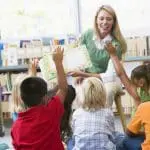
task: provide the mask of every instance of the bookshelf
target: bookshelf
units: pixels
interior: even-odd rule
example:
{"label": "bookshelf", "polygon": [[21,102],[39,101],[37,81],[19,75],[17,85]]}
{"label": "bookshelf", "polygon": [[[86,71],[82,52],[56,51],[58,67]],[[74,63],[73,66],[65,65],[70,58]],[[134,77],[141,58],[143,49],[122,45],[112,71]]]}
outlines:
{"label": "bookshelf", "polygon": [[[0,67],[0,73],[9,73],[7,72],[11,73],[14,73],[27,72],[28,68],[28,65],[18,65],[16,66],[12,66]],[[138,61],[136,62],[140,61],[142,62],[149,61],[150,61],[150,56],[127,56],[126,58],[125,56],[124,62],[129,62]],[[38,66],[37,71],[40,72],[40,68]]]}
{"label": "bookshelf", "polygon": [[[8,87],[7,91],[5,91],[1,90],[0,107],[0,137],[3,137],[5,134],[4,128],[3,124],[4,126],[4,121],[5,119],[9,119],[10,118],[9,107],[9,100],[5,100],[10,98],[12,86],[11,79],[11,75],[14,73],[23,73],[28,71],[28,65],[17,65],[19,66],[14,66],[0,67],[0,74],[5,74],[7,78],[7,87],[9,84],[9,89]],[[40,72],[40,68],[38,66],[37,71]],[[4,98],[4,99],[1,97],[7,97],[6,99]],[[0,86],[1,88],[3,87],[1,86]]]}
{"label": "bookshelf", "polygon": [[[14,73],[27,72],[28,68],[28,65],[18,65],[16,66],[10,66],[0,67],[0,73],[9,73],[7,72],[11,73]],[[37,71],[40,72],[40,68],[38,66]]]}
{"label": "bookshelf", "polygon": [[127,56],[127,58],[126,56],[124,61],[126,62],[139,61],[145,62],[146,61],[150,61],[150,56]]}
{"label": "bookshelf", "polygon": [[[126,70],[128,75],[130,76],[131,70],[136,67],[136,66],[141,64],[145,62],[150,62],[150,56],[126,56],[124,60],[125,70]],[[9,79],[10,79],[12,74],[14,73],[18,73],[27,72],[28,68],[28,65],[20,65],[16,66],[12,66],[0,67],[0,74],[7,74],[8,78]],[[1,109],[0,116],[0,136],[3,136],[4,135],[3,128],[3,123],[4,119],[3,116],[3,111],[7,113],[8,111],[9,113],[8,106],[9,106],[9,102],[7,101],[1,101],[0,99],[0,111]],[[10,90],[2,92],[1,94],[3,95],[7,95],[7,96],[11,95],[11,88]],[[37,71],[40,72],[40,68],[38,66]],[[127,105],[131,105],[129,104],[126,104],[123,106]]]}

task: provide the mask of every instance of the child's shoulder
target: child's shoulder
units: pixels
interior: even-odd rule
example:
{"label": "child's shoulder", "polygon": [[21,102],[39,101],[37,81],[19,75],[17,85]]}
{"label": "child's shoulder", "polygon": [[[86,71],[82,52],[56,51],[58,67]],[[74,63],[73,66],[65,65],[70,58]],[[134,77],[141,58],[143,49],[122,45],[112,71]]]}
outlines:
{"label": "child's shoulder", "polygon": [[[113,111],[109,108],[103,108],[95,112],[103,114],[106,116],[109,115],[113,115]],[[73,116],[79,116],[84,113],[90,113],[90,111],[86,111],[82,108],[79,108],[75,110],[73,114]]]}
{"label": "child's shoulder", "polygon": [[49,97],[47,105],[48,104],[49,105],[54,104],[52,105],[57,104],[55,105],[59,104],[60,105],[61,104],[62,105],[60,98],[58,95],[54,95],[51,97]]}
{"label": "child's shoulder", "polygon": [[113,113],[112,109],[108,108],[103,108],[102,111],[107,115],[113,115]]}
{"label": "child's shoulder", "polygon": [[146,109],[150,110],[150,101],[146,101],[148,102],[141,103],[138,107],[138,109],[145,109],[148,110]]}

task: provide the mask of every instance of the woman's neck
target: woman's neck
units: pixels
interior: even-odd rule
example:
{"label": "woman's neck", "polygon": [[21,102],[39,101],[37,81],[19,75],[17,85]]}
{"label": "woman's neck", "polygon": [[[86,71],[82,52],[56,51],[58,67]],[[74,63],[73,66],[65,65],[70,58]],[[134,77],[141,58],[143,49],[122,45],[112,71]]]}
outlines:
{"label": "woman's neck", "polygon": [[101,34],[98,34],[101,36],[99,36],[101,40],[103,39],[111,33],[109,33],[105,34],[105,33]]}

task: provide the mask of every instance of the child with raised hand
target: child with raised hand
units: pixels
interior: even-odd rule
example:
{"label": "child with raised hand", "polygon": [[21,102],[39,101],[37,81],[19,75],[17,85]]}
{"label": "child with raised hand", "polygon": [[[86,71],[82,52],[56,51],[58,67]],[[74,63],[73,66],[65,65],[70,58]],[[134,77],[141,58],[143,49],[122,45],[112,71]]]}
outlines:
{"label": "child with raised hand", "polygon": [[135,102],[135,106],[137,106],[142,102],[150,101],[150,64],[142,65],[139,66],[133,69],[131,73],[131,80],[130,80],[125,71],[122,65],[119,60],[118,56],[116,54],[116,48],[110,43],[109,42],[106,46],[106,48],[110,55],[111,59],[113,62],[116,72],[119,77],[121,81],[124,85],[129,94],[134,98]]}
{"label": "child with raised hand", "polygon": [[84,79],[80,85],[78,85],[77,94],[78,99],[80,106],[79,108],[74,111],[72,118],[72,128],[73,134],[72,138],[73,139],[68,142],[68,148],[69,150],[73,149],[88,150],[93,150],[97,149],[102,150],[116,150],[116,137],[114,123],[114,118],[113,113],[111,109],[106,107],[106,91],[102,81],[95,77],[89,77]]}
{"label": "child with raised hand", "polygon": [[20,85],[22,81],[26,78],[30,76],[36,76],[37,70],[38,60],[39,59],[35,58],[31,61],[30,61],[28,69],[28,74],[21,74],[18,76],[17,77],[13,83],[12,92],[12,97],[10,105],[10,110],[12,114],[12,117],[13,121],[17,121],[16,120],[18,117],[18,112],[22,112],[26,110],[27,108],[24,104],[20,97]]}
{"label": "child with raised hand", "polygon": [[[62,66],[63,56],[63,50],[59,47],[58,46],[53,53],[53,60],[55,64],[57,72],[58,88],[58,90],[55,96],[48,100],[47,91],[47,84],[42,78],[36,77],[31,77],[27,78],[22,82],[20,87],[21,93],[21,98],[24,103],[28,108],[25,112],[22,112],[18,113],[18,118],[14,124],[13,125],[11,131],[12,141],[15,149],[40,150],[64,150],[63,145],[61,141],[60,132],[60,124],[61,118],[64,112],[64,108],[63,105],[68,89],[66,78],[63,65]],[[49,102],[45,104],[46,101],[47,102],[47,101]]]}
{"label": "child with raised hand", "polygon": [[[65,100],[64,104],[64,108],[65,110],[61,120],[60,126],[61,138],[64,144],[66,145],[69,139],[70,139],[72,135],[72,131],[71,127],[70,122],[72,115],[72,104],[75,98],[76,94],[75,90],[72,85],[68,85],[68,90]],[[48,91],[48,95],[50,98],[53,97],[56,93],[58,89],[58,86],[57,86],[52,89]]]}
{"label": "child with raised hand", "polygon": [[[118,57],[116,55],[115,47],[113,47],[109,42],[106,47],[114,64],[117,73],[129,94],[134,98],[135,102],[135,106],[138,106],[136,111],[128,125],[126,133],[127,135],[118,146],[118,150],[138,150],[143,149],[141,150],[146,150],[150,149],[150,137],[149,139],[150,131],[150,116],[149,118],[150,108],[150,64],[141,65],[132,70],[131,75],[131,81],[128,77],[122,65],[119,61]],[[140,128],[144,128],[143,132]]]}

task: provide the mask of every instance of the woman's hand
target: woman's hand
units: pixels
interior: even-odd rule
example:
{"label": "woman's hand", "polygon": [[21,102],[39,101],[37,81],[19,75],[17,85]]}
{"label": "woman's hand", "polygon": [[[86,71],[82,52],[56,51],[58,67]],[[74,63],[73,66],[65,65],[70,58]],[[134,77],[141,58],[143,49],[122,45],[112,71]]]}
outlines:
{"label": "woman's hand", "polygon": [[81,71],[71,71],[66,74],[69,75],[73,77],[76,77],[75,84],[81,84],[85,77],[85,73]]}
{"label": "woman's hand", "polygon": [[83,72],[81,71],[71,71],[66,74],[69,75],[73,77],[82,77],[83,76]]}
{"label": "woman's hand", "polygon": [[85,78],[83,77],[77,77],[75,81],[75,85],[81,84]]}
{"label": "woman's hand", "polygon": [[110,55],[116,55],[116,49],[112,44],[111,42],[110,42],[106,44],[105,47],[106,49]]}

